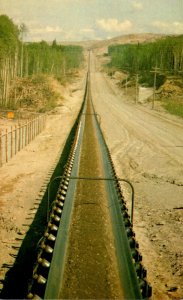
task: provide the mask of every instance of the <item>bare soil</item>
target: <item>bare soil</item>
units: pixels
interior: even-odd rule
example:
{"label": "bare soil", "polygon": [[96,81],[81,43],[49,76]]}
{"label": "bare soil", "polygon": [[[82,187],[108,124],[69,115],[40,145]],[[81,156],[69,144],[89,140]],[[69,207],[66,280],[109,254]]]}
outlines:
{"label": "bare soil", "polygon": [[[152,110],[150,105],[135,104],[133,100],[129,102],[129,97],[112,82],[107,75],[100,73],[101,67],[99,61],[93,57],[93,63],[91,67],[92,95],[96,112],[101,115],[101,126],[108,145],[119,177],[123,177],[130,180],[133,184],[135,188],[135,198],[134,227],[143,257],[144,264],[148,271],[148,277],[153,289],[153,299],[179,299],[183,298],[183,204],[182,200],[183,184],[183,138],[182,134],[183,126],[183,120],[157,109]],[[130,192],[124,184],[123,186],[124,194],[129,204],[130,210]]]}

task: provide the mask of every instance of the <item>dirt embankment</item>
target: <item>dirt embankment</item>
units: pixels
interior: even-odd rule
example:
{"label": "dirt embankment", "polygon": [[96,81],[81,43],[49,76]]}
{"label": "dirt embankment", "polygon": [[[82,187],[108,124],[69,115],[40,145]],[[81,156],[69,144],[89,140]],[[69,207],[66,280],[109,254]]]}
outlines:
{"label": "dirt embankment", "polygon": [[[11,159],[7,164],[0,168],[0,188],[1,192],[0,197],[0,206],[1,210],[0,221],[0,238],[1,242],[0,253],[0,280],[4,279],[6,272],[13,263],[22,241],[26,234],[38,208],[37,204],[41,200],[53,171],[63,149],[67,137],[79,111],[83,98],[83,94],[85,82],[85,72],[82,73],[73,83],[62,86],[55,80],[51,80],[50,84],[55,92],[58,96],[57,100],[58,106],[47,115],[47,121],[45,130],[32,142]],[[12,121],[1,119],[1,126],[8,127]]]}
{"label": "dirt embankment", "polygon": [[[171,114],[175,116],[174,118],[179,117],[183,118],[183,79],[180,75],[174,76],[167,76],[164,82],[159,88],[155,89],[155,91],[153,87],[146,87],[136,82],[137,78],[134,76],[130,77],[125,73],[114,70],[110,72],[106,69],[100,66],[100,70],[102,70],[105,74],[107,70],[107,76],[111,83],[121,96],[121,97],[125,97],[125,100],[132,104],[139,104],[145,108],[159,112],[165,114]],[[105,58],[100,57],[99,55],[99,59],[102,65],[104,65]]]}
{"label": "dirt embankment", "polygon": [[178,98],[183,100],[183,79],[175,76],[171,78],[167,78],[166,82],[161,86],[157,92],[157,95],[161,98],[159,99],[173,98]]}

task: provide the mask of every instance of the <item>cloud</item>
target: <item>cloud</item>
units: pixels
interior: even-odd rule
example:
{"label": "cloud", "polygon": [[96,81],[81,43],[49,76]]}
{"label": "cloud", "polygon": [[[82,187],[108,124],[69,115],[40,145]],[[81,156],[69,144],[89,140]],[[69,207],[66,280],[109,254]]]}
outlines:
{"label": "cloud", "polygon": [[41,27],[34,27],[30,29],[30,32],[35,34],[46,33],[59,33],[63,32],[63,29],[61,27],[57,26],[48,26],[44,27],[40,26]]}
{"label": "cloud", "polygon": [[140,2],[136,1],[132,1],[132,7],[136,10],[143,10],[143,4]]}
{"label": "cloud", "polygon": [[26,39],[28,41],[36,41],[38,42],[42,40],[49,41],[47,42],[52,41],[55,39],[58,41],[80,41],[84,40],[97,39],[95,35],[95,31],[92,29],[88,28],[84,28],[77,31],[76,31],[72,29],[70,30],[66,29],[68,30],[63,29],[58,26],[45,26],[47,27],[40,26],[36,26],[38,27],[31,28],[28,35]]}
{"label": "cloud", "polygon": [[43,40],[48,41],[52,41],[55,39],[61,39],[64,34],[65,34],[63,28],[57,25],[47,24],[44,27],[44,25],[33,20],[29,20],[26,25],[28,25],[28,33],[26,37],[26,40],[29,41],[39,41]]}
{"label": "cloud", "polygon": [[125,21],[121,22],[119,20],[112,18],[108,18],[110,19],[103,19],[97,20],[97,26],[101,29],[102,29],[107,32],[121,32],[126,31],[132,28],[133,26],[132,22],[128,20],[123,20]]}
{"label": "cloud", "polygon": [[159,32],[163,32],[175,34],[182,34],[183,32],[183,22],[176,22],[178,21],[170,22],[157,21],[159,20],[152,22],[152,26],[159,30]]}
{"label": "cloud", "polygon": [[93,34],[94,33],[94,29],[90,28],[85,28],[81,29],[81,32],[84,33]]}
{"label": "cloud", "polygon": [[45,31],[48,32],[58,33],[63,32],[63,29],[61,27],[57,26],[52,26],[54,27],[50,26],[46,26]]}

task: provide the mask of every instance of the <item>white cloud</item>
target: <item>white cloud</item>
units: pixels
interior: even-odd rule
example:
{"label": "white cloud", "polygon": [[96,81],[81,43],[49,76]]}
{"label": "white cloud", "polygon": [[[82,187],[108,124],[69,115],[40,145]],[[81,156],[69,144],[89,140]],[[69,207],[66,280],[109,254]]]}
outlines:
{"label": "white cloud", "polygon": [[80,32],[84,33],[93,34],[94,33],[94,29],[90,28],[85,28],[80,30],[82,31]]}
{"label": "white cloud", "polygon": [[75,29],[66,30],[61,27],[57,25],[46,25],[44,26],[36,22],[30,21],[28,25],[29,30],[29,34],[28,35],[27,40],[31,40],[38,41],[42,40],[51,41],[55,38],[59,41],[60,40],[68,41],[71,40],[73,41],[94,39],[96,38],[95,34],[95,30],[89,27],[83,28],[77,31],[73,30]]}
{"label": "white cloud", "polygon": [[183,34],[183,22],[176,22],[178,21],[171,22],[155,21],[152,23],[153,27],[157,28],[159,31],[168,33],[177,34]]}
{"label": "white cloud", "polygon": [[35,34],[44,33],[58,33],[63,32],[63,29],[61,27],[57,26],[48,26],[44,27],[40,26],[41,27],[34,27],[30,28],[30,32]]}
{"label": "white cloud", "polygon": [[161,29],[165,29],[166,27],[166,30],[169,26],[170,25],[166,22],[159,21],[155,21],[151,24],[155,27]]}
{"label": "white cloud", "polygon": [[41,24],[35,21],[30,20],[28,23],[28,33],[26,37],[26,40],[29,41],[39,41],[43,40],[47,41],[51,41],[55,39],[60,39],[64,34],[64,29],[57,25],[48,25],[48,24],[44,26]]}
{"label": "white cloud", "polygon": [[128,20],[125,20],[121,22],[119,20],[112,18],[108,18],[110,19],[101,19],[96,22],[99,28],[100,28],[107,32],[124,32],[132,28],[133,26],[132,22]]}
{"label": "white cloud", "polygon": [[54,27],[50,26],[46,26],[45,31],[48,32],[59,33],[63,31],[63,29],[61,27],[57,26],[52,26]]}
{"label": "white cloud", "polygon": [[135,10],[143,10],[143,4],[140,2],[136,1],[132,1],[132,5]]}

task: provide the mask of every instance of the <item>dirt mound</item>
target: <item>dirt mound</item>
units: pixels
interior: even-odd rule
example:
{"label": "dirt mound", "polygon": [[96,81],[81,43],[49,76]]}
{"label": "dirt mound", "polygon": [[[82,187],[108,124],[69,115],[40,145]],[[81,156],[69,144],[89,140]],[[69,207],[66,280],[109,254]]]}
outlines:
{"label": "dirt mound", "polygon": [[171,98],[175,97],[182,98],[183,100],[183,80],[180,78],[168,78],[165,83],[161,86],[157,93],[158,93],[161,98]]}
{"label": "dirt mound", "polygon": [[28,109],[29,110],[35,110],[38,112],[44,112],[49,110],[55,107],[57,103],[58,95],[54,90],[50,82],[49,78],[43,75],[35,75],[37,76],[23,78],[19,78],[14,81],[14,83],[11,88],[10,95],[10,99],[14,99],[15,107],[19,107]]}

